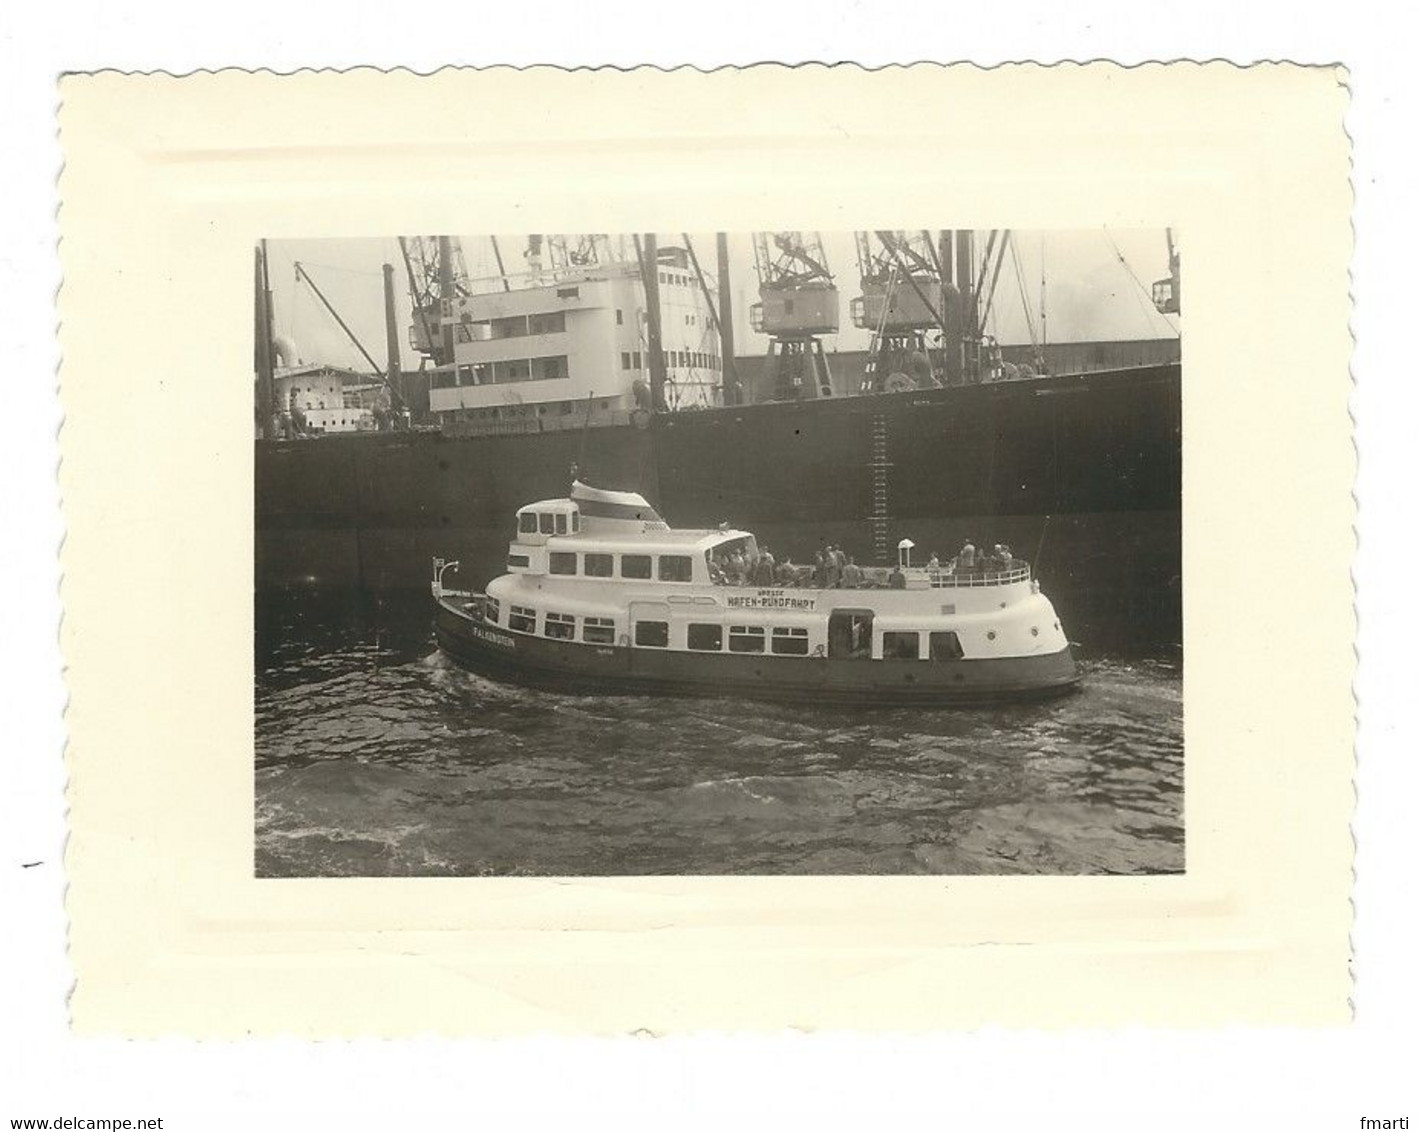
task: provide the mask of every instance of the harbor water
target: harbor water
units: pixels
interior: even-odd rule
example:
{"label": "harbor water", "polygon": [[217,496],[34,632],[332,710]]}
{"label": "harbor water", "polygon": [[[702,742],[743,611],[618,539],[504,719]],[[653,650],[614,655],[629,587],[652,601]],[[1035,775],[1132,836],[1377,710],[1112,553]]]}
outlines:
{"label": "harbor water", "polygon": [[853,874],[1147,874],[1183,871],[1183,682],[1176,658],[1084,655],[1082,689],[1059,700],[971,709],[842,709],[689,698],[576,696],[524,689],[466,672],[435,651],[428,599],[360,605],[261,604],[256,638],[255,865],[259,877],[340,877]]}

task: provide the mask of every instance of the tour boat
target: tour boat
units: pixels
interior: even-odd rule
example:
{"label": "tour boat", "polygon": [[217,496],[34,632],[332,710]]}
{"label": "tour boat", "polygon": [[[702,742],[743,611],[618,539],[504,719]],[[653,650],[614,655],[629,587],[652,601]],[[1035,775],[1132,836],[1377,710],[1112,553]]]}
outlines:
{"label": "tour boat", "polygon": [[[444,587],[444,576],[459,564],[435,558],[432,588],[438,645],[455,661],[496,678],[576,692],[766,698],[814,703],[939,705],[1040,696],[1069,690],[1079,679],[1069,643],[1053,606],[1020,559],[912,565],[910,540],[902,539],[894,570],[847,571],[855,586],[814,584],[801,576],[768,586],[749,581],[761,553],[752,533],[735,529],[672,529],[639,494],[598,489],[577,481],[568,495],[519,508],[505,573],[479,593]],[[723,561],[737,567],[726,576]]]}

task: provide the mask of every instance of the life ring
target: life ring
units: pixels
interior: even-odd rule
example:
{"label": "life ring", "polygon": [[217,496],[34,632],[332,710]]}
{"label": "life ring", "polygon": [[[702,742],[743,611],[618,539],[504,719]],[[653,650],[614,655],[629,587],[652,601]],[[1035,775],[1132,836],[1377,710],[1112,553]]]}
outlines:
{"label": "life ring", "polygon": [[884,384],[884,391],[888,393],[897,393],[909,391],[916,388],[916,383],[910,376],[898,370],[887,377]]}

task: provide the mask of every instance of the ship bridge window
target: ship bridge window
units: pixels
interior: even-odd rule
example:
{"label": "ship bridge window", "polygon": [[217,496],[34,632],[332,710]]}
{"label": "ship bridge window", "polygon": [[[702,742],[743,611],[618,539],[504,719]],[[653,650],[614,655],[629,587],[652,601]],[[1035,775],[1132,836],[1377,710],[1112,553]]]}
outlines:
{"label": "ship bridge window", "polygon": [[689,582],[692,578],[692,561],[690,556],[674,555],[661,555],[658,560],[659,580],[673,582]]}
{"label": "ship bridge window", "polygon": [[615,639],[614,620],[609,618],[586,617],[583,621],[583,641],[587,643],[600,644],[613,644]]}
{"label": "ship bridge window", "polygon": [[906,659],[915,660],[920,658],[919,632],[893,631],[884,631],[883,636],[883,650],[882,654],[884,659]]}
{"label": "ship bridge window", "polygon": [[555,533],[559,535],[565,535],[568,531],[568,519],[566,514],[558,512],[555,516]]}
{"label": "ship bridge window", "polygon": [[511,630],[524,633],[536,633],[536,611],[530,608],[511,605],[508,626]]}
{"label": "ship bridge window", "polygon": [[571,530],[573,534],[579,533],[580,529],[580,518],[579,511],[573,511],[571,515]]}
{"label": "ship bridge window", "polygon": [[699,651],[721,651],[722,645],[723,627],[718,624],[710,624],[690,623],[687,628],[687,645],[689,649]]}
{"label": "ship bridge window", "polygon": [[526,568],[530,567],[530,556],[522,554],[509,554],[507,558],[507,565],[511,568],[515,567]]}
{"label": "ship bridge window", "polygon": [[539,513],[538,517],[539,521],[539,532],[545,534],[554,534],[554,516],[550,513]]}
{"label": "ship bridge window", "polygon": [[538,527],[538,520],[536,512],[521,512],[518,517],[518,530],[520,534],[533,534],[537,533]]}
{"label": "ship bridge window", "polygon": [[496,598],[485,596],[483,600],[483,613],[485,620],[495,624],[500,623],[500,604]]}
{"label": "ship bridge window", "polygon": [[583,571],[586,576],[608,578],[613,576],[613,555],[603,553],[588,553],[584,555]]}
{"label": "ship bridge window", "polygon": [[635,628],[635,642],[636,646],[664,648],[668,646],[669,636],[669,627],[667,622],[659,621],[637,621]]}
{"label": "ship bridge window", "polygon": [[545,617],[544,628],[544,635],[549,638],[565,640],[574,640],[576,633],[576,619],[574,615],[552,612],[548,612]]}
{"label": "ship bridge window", "polygon": [[930,632],[930,656],[933,661],[961,659],[964,654],[957,633],[948,631]]}
{"label": "ship bridge window", "polygon": [[729,651],[736,653],[761,653],[765,651],[765,632],[762,626],[731,626],[729,630]]}
{"label": "ship bridge window", "polygon": [[551,552],[549,556],[549,573],[555,575],[575,575],[577,571],[577,557],[576,553],[560,552]]}
{"label": "ship bridge window", "polygon": [[560,311],[531,315],[529,321],[529,326],[531,334],[541,334],[560,333],[565,331],[565,313]]}
{"label": "ship bridge window", "polygon": [[647,555],[640,555],[626,554],[621,556],[621,577],[631,579],[651,579],[651,558]]}
{"label": "ship bridge window", "polygon": [[808,629],[793,627],[775,627],[772,633],[772,652],[781,655],[808,655]]}

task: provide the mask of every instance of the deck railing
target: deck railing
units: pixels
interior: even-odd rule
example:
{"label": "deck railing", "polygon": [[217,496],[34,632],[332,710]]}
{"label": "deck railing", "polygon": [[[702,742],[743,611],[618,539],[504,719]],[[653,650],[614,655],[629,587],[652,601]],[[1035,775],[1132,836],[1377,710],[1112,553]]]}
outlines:
{"label": "deck railing", "polygon": [[1013,558],[1008,566],[995,566],[967,571],[957,570],[953,571],[925,568],[913,568],[907,572],[909,578],[913,574],[926,574],[932,588],[952,588],[998,586],[1028,581],[1031,576],[1030,563]]}

